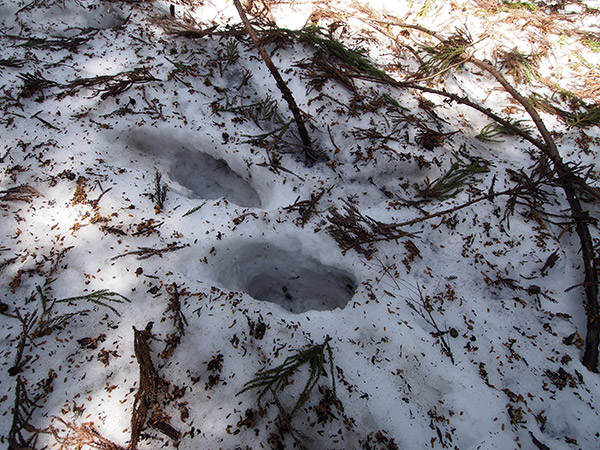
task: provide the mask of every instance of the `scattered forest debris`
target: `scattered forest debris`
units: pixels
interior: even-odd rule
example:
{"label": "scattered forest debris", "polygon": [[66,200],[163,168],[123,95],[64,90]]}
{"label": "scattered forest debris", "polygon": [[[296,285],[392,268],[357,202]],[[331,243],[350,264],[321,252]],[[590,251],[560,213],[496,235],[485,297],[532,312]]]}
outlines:
{"label": "scattered forest debris", "polygon": [[335,208],[330,209],[330,214],[327,218],[331,224],[327,229],[329,233],[336,241],[344,253],[352,249],[369,259],[378,251],[373,244],[382,241],[398,240],[404,237],[414,237],[413,233],[406,232],[401,230],[399,225],[394,223],[388,224],[377,221],[360,213],[356,207],[347,201],[345,201],[345,214],[342,214]]}
{"label": "scattered forest debris", "polygon": [[297,197],[294,204],[284,207],[284,210],[291,211],[298,211],[300,216],[297,220],[297,223],[303,227],[309,221],[313,214],[318,213],[316,208],[323,195],[328,191],[322,188],[316,192],[312,192],[309,200],[300,200],[300,197]]}
{"label": "scattered forest debris", "polygon": [[125,450],[126,448],[111,441],[100,434],[94,427],[92,423],[88,422],[78,425],[72,422],[67,422],[63,419],[59,417],[54,417],[68,429],[66,435],[61,435],[61,430],[57,429],[53,424],[50,428],[50,431],[58,443],[65,448],[81,448],[87,446],[93,449],[102,450]]}

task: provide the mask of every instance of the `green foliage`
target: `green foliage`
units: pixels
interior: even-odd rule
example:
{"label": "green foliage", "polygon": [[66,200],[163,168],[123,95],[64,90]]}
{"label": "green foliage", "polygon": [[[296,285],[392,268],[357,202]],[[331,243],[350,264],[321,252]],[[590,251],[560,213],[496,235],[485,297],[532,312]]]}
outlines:
{"label": "green foliage", "polygon": [[348,65],[359,71],[380,79],[386,80],[390,77],[382,70],[377,68],[361,51],[350,49],[327,33],[320,27],[312,25],[299,30],[283,30],[289,35],[322,51],[338,58]]}
{"label": "green foliage", "polygon": [[392,106],[399,110],[404,111],[409,111],[409,109],[403,106],[394,98],[389,94],[384,92],[383,97],[383,98]]}
{"label": "green foliage", "polygon": [[600,106],[596,105],[585,105],[582,110],[572,112],[566,120],[567,125],[570,127],[579,127],[583,128],[591,126],[600,125]]}
{"label": "green foliage", "polygon": [[427,181],[426,186],[420,192],[420,196],[428,198],[435,198],[442,201],[452,197],[458,193],[463,186],[472,184],[475,175],[489,171],[488,167],[477,161],[473,161],[467,164],[459,158],[444,175],[431,182]]}
{"label": "green foliage", "polygon": [[290,121],[270,131],[256,135],[251,135],[245,134],[241,135],[249,139],[241,142],[245,142],[243,143],[254,142],[267,141],[270,137],[274,137],[281,140],[291,125],[295,121],[291,120]]}
{"label": "green foliage", "polygon": [[245,68],[241,68],[241,74],[240,81],[237,87],[237,90],[239,90],[244,86],[248,84],[248,82],[252,76],[252,72]]}
{"label": "green foliage", "polygon": [[591,39],[585,39],[581,42],[593,51],[596,52],[600,52],[600,40],[589,38]]}
{"label": "green foliage", "polygon": [[185,217],[190,215],[202,208],[207,202],[208,201],[204,201],[203,203],[187,211],[182,217]]}
{"label": "green foliage", "polygon": [[417,14],[417,17],[422,18],[428,16],[432,9],[435,2],[435,0],[425,0],[422,7],[421,8]]}
{"label": "green foliage", "polygon": [[194,74],[196,73],[196,69],[191,65],[190,65],[180,62],[173,60],[165,56],[165,59],[169,62],[174,66],[176,71],[181,73],[184,74]]}
{"label": "green foliage", "polygon": [[501,59],[502,68],[505,68],[513,77],[517,83],[521,83],[525,82],[529,84],[540,77],[537,72],[538,64],[538,55],[533,54],[527,55],[515,48],[515,49],[503,53]]}
{"label": "green foliage", "polygon": [[479,134],[475,136],[478,139],[489,142],[504,142],[504,139],[497,139],[496,137],[500,135],[506,134],[502,129],[504,127],[494,122],[490,123],[483,127]]}
{"label": "green foliage", "polygon": [[544,96],[534,94],[530,99],[533,105],[540,109],[558,116],[563,119],[569,127],[578,127],[583,128],[600,125],[600,104],[589,104],[582,100],[575,94],[569,91],[562,89],[560,93],[564,99],[569,103],[570,111],[563,108],[560,102],[554,99]]}
{"label": "green foliage", "polygon": [[276,127],[263,133],[255,135],[244,134],[243,136],[249,139],[245,142],[265,141],[272,137],[282,139],[294,120],[286,121],[280,114],[278,108],[278,102],[268,95],[263,99],[247,104],[243,104],[237,105],[230,101],[226,94],[225,97],[225,105],[216,104],[212,106],[214,110],[233,113],[253,121],[262,131],[263,127],[260,122],[268,122]]}
{"label": "green foliage", "polygon": [[116,315],[120,317],[120,313],[114,307],[109,304],[109,302],[122,304],[126,302],[130,303],[130,300],[122,295],[115,292],[110,291],[106,289],[102,289],[85,295],[66,298],[65,299],[57,300],[56,303],[76,302],[82,300],[90,302],[100,306],[103,306],[113,311]]}
{"label": "green foliage", "polygon": [[237,41],[231,40],[226,44],[225,51],[225,67],[234,64],[238,59],[240,55],[239,54],[238,46]]}
{"label": "green foliage", "polygon": [[[483,127],[479,134],[475,136],[478,139],[489,142],[503,142],[503,139],[497,139],[496,140],[497,136],[514,134],[510,129],[498,123],[494,122]],[[527,132],[531,131],[531,127],[527,126],[521,126],[526,120],[518,120],[510,123],[514,124],[513,125],[522,129]]]}
{"label": "green foliage", "polygon": [[259,121],[270,121],[274,123],[280,124],[284,122],[279,113],[278,106],[278,102],[270,96],[268,95],[263,99],[259,99],[258,101],[248,104],[235,105],[229,101],[227,95],[225,98],[225,106],[218,106],[219,111],[230,112],[236,114],[240,114],[252,120],[258,124]]}
{"label": "green foliage", "polygon": [[420,46],[421,51],[425,52],[428,56],[422,63],[419,71],[425,75],[441,74],[453,66],[462,64],[467,59],[466,50],[474,45],[471,38],[466,32],[459,31],[449,38],[444,40],[433,46]]}
{"label": "green foliage", "polygon": [[531,11],[536,11],[539,9],[538,8],[534,3],[521,1],[515,1],[517,2],[505,0],[503,2],[503,6],[507,9],[519,9]]}
{"label": "green foliage", "polygon": [[258,390],[258,407],[262,409],[261,401],[266,394],[270,391],[274,396],[277,391],[282,390],[285,386],[289,384],[289,378],[301,367],[305,365],[309,367],[309,376],[304,387],[289,416],[292,417],[307,401],[313,389],[316,385],[321,375],[325,374],[326,356],[327,356],[334,397],[336,396],[333,357],[332,352],[329,342],[332,339],[328,336],[322,344],[318,345],[311,345],[306,349],[286,358],[282,364],[274,368],[256,373],[254,378],[245,384],[243,389],[236,395],[239,395],[250,390]]}
{"label": "green foliage", "polygon": [[[48,306],[48,299],[42,290],[40,286],[36,286],[36,289],[40,297],[40,300],[42,305],[42,309],[44,313],[49,309]],[[50,308],[52,306],[51,304]]]}

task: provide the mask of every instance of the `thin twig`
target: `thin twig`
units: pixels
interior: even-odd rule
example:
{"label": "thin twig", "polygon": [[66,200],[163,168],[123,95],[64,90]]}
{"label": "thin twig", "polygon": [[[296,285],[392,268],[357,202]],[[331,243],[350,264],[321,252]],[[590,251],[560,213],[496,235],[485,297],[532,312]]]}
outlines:
{"label": "thin twig", "polygon": [[166,247],[161,249],[157,249],[145,247],[138,247],[138,250],[134,251],[129,251],[111,258],[111,260],[115,260],[129,255],[137,255],[139,260],[147,259],[153,256],[157,255],[161,258],[164,253],[175,251],[187,247],[184,245],[170,245]]}

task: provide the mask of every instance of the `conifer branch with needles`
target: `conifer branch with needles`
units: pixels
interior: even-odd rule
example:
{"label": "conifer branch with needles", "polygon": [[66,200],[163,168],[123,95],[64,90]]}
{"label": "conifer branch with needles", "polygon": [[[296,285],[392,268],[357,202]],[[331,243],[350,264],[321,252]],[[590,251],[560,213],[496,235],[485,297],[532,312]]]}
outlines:
{"label": "conifer branch with needles", "polygon": [[85,295],[72,297],[59,300],[55,303],[60,303],[75,302],[83,300],[108,308],[120,317],[120,314],[116,308],[108,303],[117,303],[121,304],[126,302],[130,304],[130,300],[122,295],[108,290],[109,289],[104,289],[95,291]]}
{"label": "conifer branch with needles", "polygon": [[286,358],[282,364],[276,367],[257,373],[254,378],[245,384],[243,389],[237,395],[239,395],[247,391],[255,389],[259,391],[258,400],[258,405],[262,410],[262,400],[266,394],[270,392],[275,397],[278,391],[283,389],[288,383],[290,377],[302,366],[307,365],[309,369],[309,376],[302,391],[289,415],[290,418],[306,403],[318,381],[328,366],[332,384],[334,397],[336,395],[334,370],[332,350],[329,344],[331,338],[328,336],[322,344],[309,346],[308,348]]}

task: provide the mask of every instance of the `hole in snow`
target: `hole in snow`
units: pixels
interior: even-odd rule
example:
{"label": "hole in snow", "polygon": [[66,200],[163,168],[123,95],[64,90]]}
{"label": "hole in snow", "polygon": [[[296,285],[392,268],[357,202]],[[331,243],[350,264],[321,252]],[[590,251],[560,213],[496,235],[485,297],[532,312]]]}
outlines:
{"label": "hole in snow", "polygon": [[216,158],[202,151],[190,141],[168,132],[160,134],[153,133],[146,130],[139,130],[129,136],[129,143],[142,154],[149,154],[157,158],[161,166],[167,173],[170,179],[181,187],[185,195],[191,195],[210,200],[223,197],[240,206],[255,207],[261,207],[260,200],[256,191],[237,173],[224,161]]}
{"label": "hole in snow", "polygon": [[241,249],[236,250],[236,254],[221,264],[225,271],[216,278],[227,288],[233,290],[244,290],[255,299],[275,303],[293,313],[300,313],[312,310],[331,310],[345,307],[355,293],[356,283],[352,275],[335,267],[327,266],[312,258],[301,254],[268,245],[269,244],[251,244]]}
{"label": "hole in snow", "polygon": [[69,30],[76,28],[89,29],[87,28],[100,29],[108,29],[122,24],[126,21],[126,17],[112,5],[95,5],[89,8],[75,3],[70,4],[66,3],[62,3],[46,9],[45,18],[50,19],[56,19]]}
{"label": "hole in snow", "polygon": [[238,205],[252,207],[260,207],[260,201],[256,192],[244,179],[231,169],[225,161],[216,159],[208,154],[190,151],[176,153],[168,171],[169,177],[201,198],[210,199],[216,199],[224,197]]}

